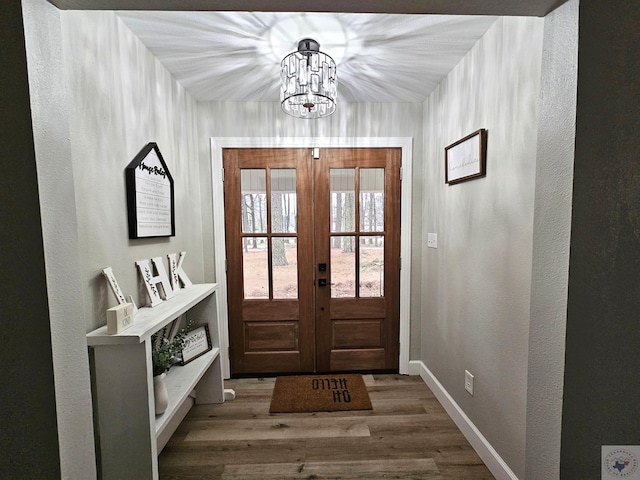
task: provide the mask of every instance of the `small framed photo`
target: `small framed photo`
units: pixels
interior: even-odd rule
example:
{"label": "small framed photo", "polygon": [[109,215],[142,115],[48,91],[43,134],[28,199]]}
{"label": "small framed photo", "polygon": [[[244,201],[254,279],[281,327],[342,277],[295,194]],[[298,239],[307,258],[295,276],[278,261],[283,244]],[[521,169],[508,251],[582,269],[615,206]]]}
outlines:
{"label": "small framed photo", "polygon": [[451,185],[486,175],[486,153],[487,133],[487,129],[479,129],[445,148],[445,183]]}
{"label": "small framed photo", "polygon": [[208,325],[205,324],[192,330],[185,335],[182,352],[182,366],[197,358],[212,349],[212,345]]}

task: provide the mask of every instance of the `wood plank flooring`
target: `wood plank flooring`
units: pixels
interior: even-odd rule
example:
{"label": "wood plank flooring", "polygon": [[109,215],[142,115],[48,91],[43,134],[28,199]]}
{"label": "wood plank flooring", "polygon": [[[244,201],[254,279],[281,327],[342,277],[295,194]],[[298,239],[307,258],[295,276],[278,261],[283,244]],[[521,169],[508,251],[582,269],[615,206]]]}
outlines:
{"label": "wood plank flooring", "polygon": [[275,378],[226,380],[225,387],[236,390],[236,399],[221,405],[197,405],[193,407],[159,456],[160,480],[207,480],[354,479],[490,480],[494,478],[428,388],[419,377],[396,375],[364,375],[374,410],[361,411],[282,414],[268,414],[269,406]]}

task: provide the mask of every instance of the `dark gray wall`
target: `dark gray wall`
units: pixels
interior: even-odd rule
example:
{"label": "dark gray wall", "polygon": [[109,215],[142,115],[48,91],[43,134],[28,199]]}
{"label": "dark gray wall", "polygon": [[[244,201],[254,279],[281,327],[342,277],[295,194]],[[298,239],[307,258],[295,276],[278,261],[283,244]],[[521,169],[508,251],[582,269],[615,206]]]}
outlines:
{"label": "dark gray wall", "polygon": [[30,109],[21,4],[19,0],[3,0],[0,4],[0,131],[0,152],[2,167],[0,178],[0,375],[0,452],[0,478],[31,479],[59,478],[60,474],[51,345],[40,212],[37,187],[36,168]]}
{"label": "dark gray wall", "polygon": [[561,476],[563,480],[600,478],[600,445],[605,444],[640,444],[640,262],[640,4],[635,0],[609,2],[582,0],[580,4],[576,148],[570,269],[561,458]]}

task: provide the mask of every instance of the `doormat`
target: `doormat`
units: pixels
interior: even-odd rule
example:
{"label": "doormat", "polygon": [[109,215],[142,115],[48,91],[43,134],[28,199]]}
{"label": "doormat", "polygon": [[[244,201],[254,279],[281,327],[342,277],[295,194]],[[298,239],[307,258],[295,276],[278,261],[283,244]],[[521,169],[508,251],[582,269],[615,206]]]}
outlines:
{"label": "doormat", "polygon": [[348,374],[344,375],[323,375],[289,376],[277,377],[271,401],[269,413],[288,413],[334,411],[363,410],[373,410],[372,405],[362,376],[358,374]]}

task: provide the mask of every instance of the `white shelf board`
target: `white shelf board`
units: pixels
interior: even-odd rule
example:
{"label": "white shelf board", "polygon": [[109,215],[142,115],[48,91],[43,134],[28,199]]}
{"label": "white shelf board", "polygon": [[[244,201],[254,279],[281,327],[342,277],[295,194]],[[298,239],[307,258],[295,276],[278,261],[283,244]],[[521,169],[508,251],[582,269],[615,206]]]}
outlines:
{"label": "white shelf board", "polygon": [[167,374],[165,381],[167,389],[169,402],[166,411],[161,415],[156,416],[156,422],[155,427],[156,439],[161,434],[181,405],[192,391],[210,366],[219,355],[219,348],[213,348],[212,350],[183,366],[177,365],[172,367]]}
{"label": "white shelf board", "polygon": [[106,325],[99,328],[87,334],[87,342],[89,346],[141,343],[158,330],[166,325],[210,295],[218,288],[216,283],[193,285],[178,291],[173,298],[164,301],[155,307],[146,307],[140,308],[134,318],[134,324],[119,334],[108,335]]}

